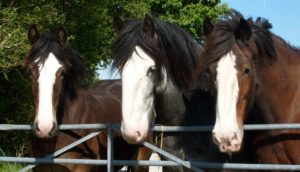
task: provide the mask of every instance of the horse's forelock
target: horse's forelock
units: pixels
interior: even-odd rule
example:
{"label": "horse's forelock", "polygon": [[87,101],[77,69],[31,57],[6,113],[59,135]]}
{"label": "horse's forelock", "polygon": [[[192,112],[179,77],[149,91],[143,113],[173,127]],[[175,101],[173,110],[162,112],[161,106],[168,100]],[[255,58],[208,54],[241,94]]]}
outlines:
{"label": "horse's forelock", "polygon": [[213,29],[210,33],[210,34],[205,37],[204,44],[204,54],[203,52],[202,57],[199,61],[198,66],[198,72],[196,73],[201,73],[212,63],[220,59],[220,58],[231,50],[236,42],[235,33],[239,23],[240,19],[241,16],[239,14],[235,15],[234,16],[235,12],[231,15],[226,17],[221,18],[216,24],[215,23]]}
{"label": "horse's forelock", "polygon": [[67,75],[64,78],[64,87],[67,87],[64,90],[70,93],[71,97],[76,97],[75,91],[75,87],[78,86],[82,79],[85,79],[84,74],[86,74],[86,70],[85,66],[81,63],[79,54],[71,48],[71,47],[68,43],[61,45],[58,40],[53,33],[49,32],[44,32],[41,36],[32,46],[31,50],[26,59],[25,63],[28,67],[33,66],[39,64],[43,65],[48,57],[50,52],[54,54],[58,61],[63,65],[64,71],[64,75]]}
{"label": "horse's forelock", "polygon": [[[240,20],[243,16],[239,13],[235,11],[231,15],[223,17],[214,25],[213,29],[210,33],[205,39],[204,48],[205,50],[198,64],[197,74],[201,73],[212,63],[218,60],[232,49],[234,44],[239,44],[237,45],[246,44],[240,42],[236,39],[235,34],[239,24]],[[253,41],[256,50],[252,49],[256,55],[263,58],[267,58],[272,59],[276,58],[276,53],[272,37],[273,36],[269,29],[273,27],[272,26],[267,19],[259,18],[254,22],[251,17],[247,21],[252,30],[252,35],[249,41]]]}
{"label": "horse's forelock", "polygon": [[135,46],[139,46],[152,58],[160,71],[162,66],[167,70],[168,76],[178,88],[183,89],[188,88],[188,86],[191,82],[192,76],[192,71],[194,68],[199,55],[200,57],[201,47],[192,37],[192,36],[182,29],[175,25],[164,22],[158,19],[154,19],[155,33],[156,38],[150,38],[149,35],[145,34],[142,29],[143,21],[140,20],[128,22],[121,32],[120,31],[113,46],[113,67],[122,70],[122,69],[134,50]]}

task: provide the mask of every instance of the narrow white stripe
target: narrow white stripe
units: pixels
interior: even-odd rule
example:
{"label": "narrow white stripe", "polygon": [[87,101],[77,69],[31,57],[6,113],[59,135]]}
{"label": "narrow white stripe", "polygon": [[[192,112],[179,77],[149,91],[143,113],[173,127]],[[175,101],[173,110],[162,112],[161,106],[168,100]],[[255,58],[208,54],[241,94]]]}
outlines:
{"label": "narrow white stripe", "polygon": [[39,64],[39,72],[40,72],[38,80],[39,86],[39,101],[37,119],[39,123],[42,127],[44,125],[42,124],[48,125],[52,124],[54,121],[53,114],[54,116],[53,107],[53,100],[52,102],[53,96],[53,88],[55,83],[57,70],[62,66],[56,58],[52,53],[49,53],[49,55],[44,64]]}
{"label": "narrow white stripe", "polygon": [[226,133],[226,130],[238,130],[238,126],[236,118],[236,109],[237,101],[239,90],[237,74],[237,71],[235,67],[236,63],[236,56],[231,52],[230,52],[220,59],[217,65],[217,71],[216,82],[217,94],[216,117],[216,122],[215,126],[222,132]]}

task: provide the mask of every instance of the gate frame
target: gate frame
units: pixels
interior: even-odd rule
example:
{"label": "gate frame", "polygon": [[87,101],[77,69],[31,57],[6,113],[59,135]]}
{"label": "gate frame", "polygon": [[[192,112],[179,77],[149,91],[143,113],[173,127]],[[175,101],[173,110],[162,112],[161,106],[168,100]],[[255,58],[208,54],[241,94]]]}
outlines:
{"label": "gate frame", "polygon": [[[21,169],[20,172],[24,172],[32,168],[37,164],[77,164],[106,165],[109,172],[113,172],[113,166],[118,165],[130,165],[137,166],[135,165],[158,166],[183,166],[192,170],[202,172],[201,168],[224,169],[235,169],[258,170],[300,170],[300,165],[280,164],[258,164],[236,163],[221,163],[209,162],[189,161],[185,161],[163,150],[148,142],[142,142],[141,144],[155,152],[171,160],[160,161],[140,160],[114,160],[113,153],[113,149],[112,130],[119,130],[120,126],[119,124],[113,124],[109,123],[107,124],[67,124],[59,126],[59,130],[86,129],[96,129],[100,131],[93,132],[45,157],[45,158],[12,157],[0,156],[0,161],[6,162],[29,163],[35,165],[29,165]],[[100,134],[103,129],[108,129],[108,143],[107,160],[76,159],[65,159],[55,158],[66,151],[96,136]],[[211,126],[163,126],[159,125],[152,128],[152,132],[198,132],[211,131],[213,127]],[[262,124],[244,125],[244,129],[249,131],[258,130],[270,130],[293,129],[300,129],[300,124]],[[29,125],[0,124],[0,131],[19,130],[32,130],[33,126]]]}

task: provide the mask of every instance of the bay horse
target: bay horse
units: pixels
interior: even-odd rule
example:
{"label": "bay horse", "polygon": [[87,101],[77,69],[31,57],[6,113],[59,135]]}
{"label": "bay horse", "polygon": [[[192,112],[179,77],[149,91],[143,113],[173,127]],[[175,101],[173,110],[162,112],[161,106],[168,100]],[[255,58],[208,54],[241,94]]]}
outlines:
{"label": "bay horse", "polygon": [[[214,24],[207,23],[204,28],[206,35],[204,42],[204,52],[202,60],[199,64],[198,72],[207,71],[211,78],[211,93],[216,96],[216,120],[213,132],[214,141],[222,152],[238,152],[241,148],[243,137],[243,123],[248,120],[253,123],[279,124],[282,123],[300,123],[300,50],[290,45],[280,37],[270,31],[272,25],[265,19],[259,18],[255,21],[250,17],[247,21],[239,12],[234,12],[229,17],[225,17]],[[273,130],[269,131],[261,131],[251,134],[250,138],[253,142],[256,158],[259,162],[268,163],[280,163],[289,164],[300,163],[300,154],[299,150],[300,140],[300,132],[293,130]]]}
{"label": "bay horse", "polygon": [[[145,140],[149,134],[150,128],[155,124],[170,126],[185,125],[183,126],[200,125],[211,125],[214,120],[212,113],[214,109],[209,92],[202,90],[202,82],[194,81],[193,74],[199,57],[202,51],[201,45],[196,42],[191,35],[177,25],[165,22],[146,14],[143,20],[130,20],[126,22],[122,21],[119,17],[115,17],[113,22],[117,37],[112,47],[113,57],[113,68],[120,70],[122,81],[122,117],[121,130],[123,138],[130,143],[137,144]],[[225,162],[228,157],[220,153],[212,142],[210,132],[199,133],[195,133],[164,133],[162,138],[157,136],[157,142],[161,144],[161,148],[185,160]],[[181,167],[163,167],[163,171],[188,171],[188,169]]]}
{"label": "bay horse", "polygon": [[[32,25],[28,31],[28,38],[32,46],[25,63],[31,74],[31,83],[35,110],[34,131],[35,137],[32,137],[29,145],[31,154],[35,157],[43,157],[79,139],[93,131],[94,130],[80,130],[64,131],[58,132],[57,124],[64,124],[117,123],[121,122],[121,80],[108,80],[100,81],[88,88],[81,85],[80,82],[85,76],[85,67],[80,61],[80,55],[74,50],[73,50],[67,41],[67,32],[63,27],[59,28],[57,33],[45,32],[40,35],[36,26]],[[79,159],[83,158],[94,159],[107,159],[107,136],[105,130],[101,134],[80,145],[75,147],[59,156],[59,158],[74,158]],[[67,171],[78,172],[107,171],[106,166],[64,164],[60,165],[54,165],[38,165],[34,170],[43,172],[52,171]],[[114,155],[115,159],[132,159],[137,157],[138,147],[126,143],[118,132],[114,132],[113,136],[114,142]],[[121,169],[118,165],[115,170]]]}

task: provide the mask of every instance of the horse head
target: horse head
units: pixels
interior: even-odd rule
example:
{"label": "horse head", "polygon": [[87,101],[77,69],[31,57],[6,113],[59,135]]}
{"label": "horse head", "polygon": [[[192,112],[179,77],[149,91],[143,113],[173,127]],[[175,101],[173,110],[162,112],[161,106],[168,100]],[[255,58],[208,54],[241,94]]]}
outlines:
{"label": "horse head", "polygon": [[[272,26],[265,27],[259,26],[261,19],[258,19],[255,23],[251,19],[245,20],[242,15],[237,12],[233,12],[230,16],[222,18],[218,22],[214,24],[206,22],[203,29],[205,34],[203,59],[199,65],[200,71],[207,71],[211,77],[210,88],[211,94],[215,97],[216,105],[216,119],[213,131],[213,138],[214,142],[219,148],[221,152],[236,152],[241,149],[244,132],[243,125],[250,107],[253,104],[256,87],[256,61],[263,59],[257,57],[262,56],[271,57],[275,53],[270,32],[267,30]],[[263,21],[265,26],[269,22]]]}
{"label": "horse head", "polygon": [[200,51],[200,47],[187,32],[175,25],[168,23],[162,21],[147,14],[143,20],[131,20],[125,23],[119,18],[115,16],[114,23],[114,28],[117,33],[117,37],[113,46],[113,66],[120,71],[122,79],[122,122],[121,129],[123,137],[130,143],[137,143],[146,139],[150,129],[155,122],[161,115],[156,113],[155,105],[159,95],[172,87],[182,91],[189,86],[192,75],[192,68]]}
{"label": "horse head", "polygon": [[28,38],[32,47],[26,59],[26,65],[30,71],[31,77],[31,84],[35,108],[34,131],[38,137],[45,138],[53,137],[56,133],[57,129],[57,123],[58,114],[62,115],[62,107],[63,105],[62,98],[66,96],[65,91],[68,90],[69,96],[74,97],[76,96],[74,92],[74,82],[78,80],[80,64],[79,62],[77,67],[74,63],[77,59],[76,55],[67,43],[67,30],[61,26],[56,33],[48,32],[50,31],[45,32],[40,35],[36,26],[32,25],[28,31]]}

